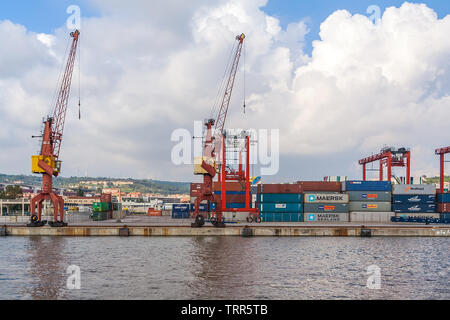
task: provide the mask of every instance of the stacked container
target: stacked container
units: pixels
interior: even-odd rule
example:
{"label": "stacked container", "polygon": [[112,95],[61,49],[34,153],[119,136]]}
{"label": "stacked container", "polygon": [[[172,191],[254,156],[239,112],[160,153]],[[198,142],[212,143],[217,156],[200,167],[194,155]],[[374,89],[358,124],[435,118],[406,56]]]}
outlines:
{"label": "stacked container", "polygon": [[341,193],[341,183],[336,181],[331,182],[325,181],[299,181],[298,184],[301,185],[304,192],[304,222],[339,221],[348,221],[348,197]]}
{"label": "stacked container", "polygon": [[265,184],[258,186],[257,200],[256,204],[260,212],[261,216],[263,222],[303,222],[303,196],[301,186],[298,184]]}
{"label": "stacked container", "polygon": [[388,181],[345,181],[344,188],[349,197],[349,210],[350,208],[349,220],[353,222],[382,222],[387,223],[391,221],[391,217],[395,215],[392,212],[392,184]]}
{"label": "stacked container", "polygon": [[443,222],[450,223],[450,193],[443,193],[437,195],[438,207],[438,211],[440,214],[440,218],[441,222]]}
{"label": "stacked container", "polygon": [[439,214],[436,213],[436,189],[435,185],[429,184],[423,184],[419,185],[393,185],[393,210],[397,216],[418,216],[432,218],[439,218]]}
{"label": "stacked container", "polygon": [[172,207],[172,218],[175,219],[189,219],[190,217],[190,209],[191,205],[189,204],[173,204]]}

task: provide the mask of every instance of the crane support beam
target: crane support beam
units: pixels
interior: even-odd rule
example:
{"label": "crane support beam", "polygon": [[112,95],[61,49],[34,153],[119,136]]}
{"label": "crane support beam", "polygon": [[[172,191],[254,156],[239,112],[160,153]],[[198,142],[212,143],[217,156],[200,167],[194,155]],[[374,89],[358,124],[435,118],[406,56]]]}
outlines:
{"label": "crane support beam", "polygon": [[445,155],[449,153],[450,153],[450,146],[448,147],[446,147],[438,149],[435,150],[435,154],[440,156],[440,193],[444,193],[444,189],[445,171]]}

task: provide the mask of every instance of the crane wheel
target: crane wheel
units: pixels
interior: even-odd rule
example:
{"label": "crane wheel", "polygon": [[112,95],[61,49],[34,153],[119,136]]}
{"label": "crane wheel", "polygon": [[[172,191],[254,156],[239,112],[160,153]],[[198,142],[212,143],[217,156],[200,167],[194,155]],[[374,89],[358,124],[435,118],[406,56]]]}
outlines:
{"label": "crane wheel", "polygon": [[191,227],[194,228],[200,228],[205,224],[204,219],[205,218],[201,215],[197,215],[197,216],[194,223],[191,224]]}

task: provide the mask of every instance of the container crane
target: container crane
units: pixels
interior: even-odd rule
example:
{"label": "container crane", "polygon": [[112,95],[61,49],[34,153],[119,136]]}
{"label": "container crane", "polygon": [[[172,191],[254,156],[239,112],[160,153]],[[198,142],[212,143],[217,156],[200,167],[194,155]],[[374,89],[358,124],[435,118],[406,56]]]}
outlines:
{"label": "container crane", "polygon": [[387,166],[387,180],[391,182],[392,176],[392,167],[406,167],[406,184],[410,184],[411,153],[410,149],[402,147],[397,149],[392,147],[385,147],[378,154],[359,160],[359,164],[362,165],[363,171],[363,180],[366,181],[367,164],[379,161],[379,180],[383,182],[383,168]]}
{"label": "container crane", "polygon": [[211,220],[215,227],[225,227],[222,218],[222,201],[221,197],[213,194],[213,179],[219,171],[216,162],[216,150],[220,152],[219,146],[221,142],[224,131],[225,123],[235,80],[236,75],[242,51],[245,35],[241,34],[236,37],[238,44],[232,62],[230,71],[221,103],[216,119],[209,119],[205,121],[206,134],[203,151],[203,156],[194,160],[194,174],[199,175],[203,175],[203,184],[198,196],[195,201],[195,221],[191,226],[195,228],[204,226],[204,217],[199,211],[200,203],[205,200],[208,201],[207,211],[210,212],[210,203],[216,202],[216,218]]}
{"label": "container crane", "polygon": [[[42,220],[42,205],[45,200],[49,200],[53,203],[54,217],[54,221],[48,224],[53,227],[63,227],[68,225],[64,221],[64,201],[62,197],[53,192],[52,180],[53,176],[57,177],[61,171],[61,162],[59,159],[67,109],[69,96],[75,59],[80,32],[76,30],[69,35],[73,38],[64,73],[53,113],[44,122],[44,127],[42,136],[38,136],[42,141],[40,155],[32,156],[32,172],[36,174],[42,174],[42,191],[30,200],[31,215],[31,221],[28,227],[39,227],[47,224]],[[37,206],[37,216],[36,213],[36,204]]]}

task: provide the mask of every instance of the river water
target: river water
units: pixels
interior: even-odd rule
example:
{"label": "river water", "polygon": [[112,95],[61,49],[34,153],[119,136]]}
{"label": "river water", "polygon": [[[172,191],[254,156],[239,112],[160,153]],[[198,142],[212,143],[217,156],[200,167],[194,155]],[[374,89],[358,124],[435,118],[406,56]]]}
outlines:
{"label": "river water", "polygon": [[[129,238],[107,237],[2,237],[0,241],[0,299],[242,299],[246,300],[267,299],[301,300],[306,299],[450,299],[450,238],[252,238],[230,237],[133,237]],[[67,289],[67,268],[72,265],[78,266],[80,271],[80,290]],[[370,285],[377,273],[367,274],[367,268],[374,265],[379,268],[379,288]]]}

